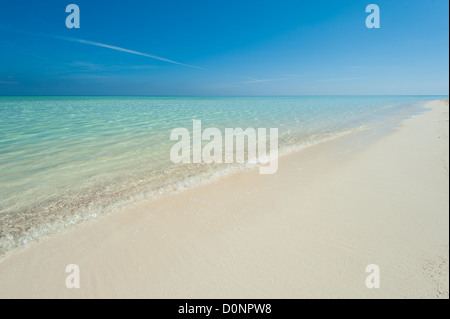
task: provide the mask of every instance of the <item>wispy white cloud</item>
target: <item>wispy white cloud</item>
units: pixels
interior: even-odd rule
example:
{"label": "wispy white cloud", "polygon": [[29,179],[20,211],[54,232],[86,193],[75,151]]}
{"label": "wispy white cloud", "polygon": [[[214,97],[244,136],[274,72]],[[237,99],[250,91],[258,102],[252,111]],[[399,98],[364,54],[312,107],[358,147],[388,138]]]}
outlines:
{"label": "wispy white cloud", "polygon": [[203,69],[202,67],[187,64],[176,61],[150,54],[124,48],[103,43],[87,40],[76,38],[44,33],[34,33],[26,31],[15,30],[7,29],[9,28],[0,27],[0,29],[5,30],[41,37],[66,41],[95,46],[109,49],[122,52],[141,56],[162,61],[169,63],[191,68]]}
{"label": "wispy white cloud", "polygon": [[268,83],[278,81],[286,80],[288,78],[279,78],[263,79],[259,79],[251,77],[246,76],[242,78],[248,79],[247,81],[236,83],[237,84],[245,84],[262,83]]}
{"label": "wispy white cloud", "polygon": [[340,78],[332,79],[318,80],[318,82],[334,82],[349,81],[360,80],[363,78],[358,78],[354,77],[356,78]]}
{"label": "wispy white cloud", "polygon": [[113,72],[127,70],[143,70],[154,69],[158,67],[154,65],[107,65],[99,64],[88,62],[81,61],[77,61],[72,63],[67,64],[71,72],[75,71],[82,72]]}
{"label": "wispy white cloud", "polygon": [[287,77],[279,78],[260,79],[252,77],[246,76],[238,76],[243,79],[248,79],[245,81],[222,83],[210,84],[209,87],[219,88],[240,87],[255,84],[269,84],[272,82],[281,81],[291,79]]}
{"label": "wispy white cloud", "polygon": [[16,81],[0,81],[0,84],[18,84],[18,82]]}
{"label": "wispy white cloud", "polygon": [[95,46],[106,48],[118,51],[146,57],[166,62],[183,66],[193,68],[202,69],[201,67],[187,64],[168,59],[154,55],[149,54],[136,51],[128,49],[97,42],[86,40],[75,38],[61,36],[53,35],[52,38],[68,41],[80,43]]}
{"label": "wispy white cloud", "polygon": [[356,65],[355,65],[353,66],[348,67],[351,69],[367,69],[372,68],[368,66]]}

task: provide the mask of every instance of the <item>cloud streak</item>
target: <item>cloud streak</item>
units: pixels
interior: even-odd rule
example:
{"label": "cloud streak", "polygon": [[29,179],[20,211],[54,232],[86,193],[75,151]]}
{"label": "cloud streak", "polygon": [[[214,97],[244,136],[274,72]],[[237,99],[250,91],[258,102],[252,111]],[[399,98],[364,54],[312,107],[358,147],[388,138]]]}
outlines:
{"label": "cloud streak", "polygon": [[13,30],[1,27],[0,29],[11,31],[34,36],[42,37],[59,40],[72,42],[94,46],[100,47],[117,51],[137,55],[158,60],[169,63],[191,68],[193,68],[205,70],[205,69],[198,66],[183,63],[165,58],[154,55],[132,50],[120,47],[98,42],[76,38],[44,33],[34,33],[25,31]]}
{"label": "cloud streak", "polygon": [[18,84],[18,82],[16,81],[0,81],[0,84]]}
{"label": "cloud streak", "polygon": [[268,83],[278,81],[286,80],[288,78],[282,78],[264,79],[258,79],[251,77],[246,76],[242,78],[248,79],[248,81],[238,83],[241,84],[245,84],[262,83]]}
{"label": "cloud streak", "polygon": [[318,80],[318,82],[334,82],[349,81],[360,80],[363,78],[358,78],[354,77],[356,78],[342,78],[332,79]]}
{"label": "cloud streak", "polygon": [[53,38],[61,40],[69,41],[79,43],[105,48],[113,50],[132,54],[146,57],[178,65],[193,68],[202,69],[201,67],[187,64],[168,59],[154,55],[149,54],[136,51],[128,49],[97,42],[86,40],[75,38],[59,36],[54,35]]}

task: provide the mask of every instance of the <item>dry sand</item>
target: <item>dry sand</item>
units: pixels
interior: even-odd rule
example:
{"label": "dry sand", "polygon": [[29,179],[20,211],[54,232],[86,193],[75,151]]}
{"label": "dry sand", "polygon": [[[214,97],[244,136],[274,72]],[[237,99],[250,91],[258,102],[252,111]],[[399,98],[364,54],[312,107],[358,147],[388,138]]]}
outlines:
{"label": "dry sand", "polygon": [[[281,158],[278,174],[260,176],[257,171],[232,175],[211,185],[195,188],[120,212],[80,226],[73,230],[51,236],[10,254],[0,261],[0,298],[39,297],[77,298],[81,297],[242,298],[351,298],[449,298],[449,185],[448,102],[437,101],[427,104],[428,111],[406,120],[391,133],[377,139],[368,132],[361,132],[320,144]],[[81,272],[81,289],[67,289],[65,268],[68,264],[78,264]],[[368,289],[365,285],[366,276],[365,267],[376,263],[380,268],[381,289]]]}

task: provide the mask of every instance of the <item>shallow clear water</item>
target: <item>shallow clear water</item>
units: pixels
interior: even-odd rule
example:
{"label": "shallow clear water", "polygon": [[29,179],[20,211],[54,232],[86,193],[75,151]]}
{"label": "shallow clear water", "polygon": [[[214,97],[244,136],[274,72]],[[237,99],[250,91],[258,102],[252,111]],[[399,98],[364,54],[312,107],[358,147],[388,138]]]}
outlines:
{"label": "shallow clear water", "polygon": [[175,142],[169,139],[172,128],[185,127],[192,131],[192,119],[202,120],[202,128],[215,127],[222,130],[227,127],[279,128],[280,150],[285,152],[340,135],[362,127],[379,125],[388,121],[395,121],[417,110],[417,102],[447,97],[424,96],[328,96],[324,97],[273,97],[181,98],[129,97],[0,97],[0,253],[71,224],[86,220],[120,206],[140,200],[154,198],[161,194],[205,182],[242,167],[237,165],[173,164],[170,160],[170,150]]}

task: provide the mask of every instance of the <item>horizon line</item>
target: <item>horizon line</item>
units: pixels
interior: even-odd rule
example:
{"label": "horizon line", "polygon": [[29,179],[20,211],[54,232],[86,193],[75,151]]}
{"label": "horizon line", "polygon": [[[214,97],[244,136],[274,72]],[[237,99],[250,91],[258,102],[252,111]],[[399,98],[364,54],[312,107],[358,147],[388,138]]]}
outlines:
{"label": "horizon line", "polygon": [[182,97],[296,97],[329,96],[449,96],[449,92],[445,94],[311,94],[289,95],[142,95],[134,94],[130,95],[124,94],[107,95],[97,94],[86,94],[84,95],[80,94],[70,95],[64,94],[58,95],[36,94],[14,95],[0,95],[0,97],[175,97],[173,98]]}

